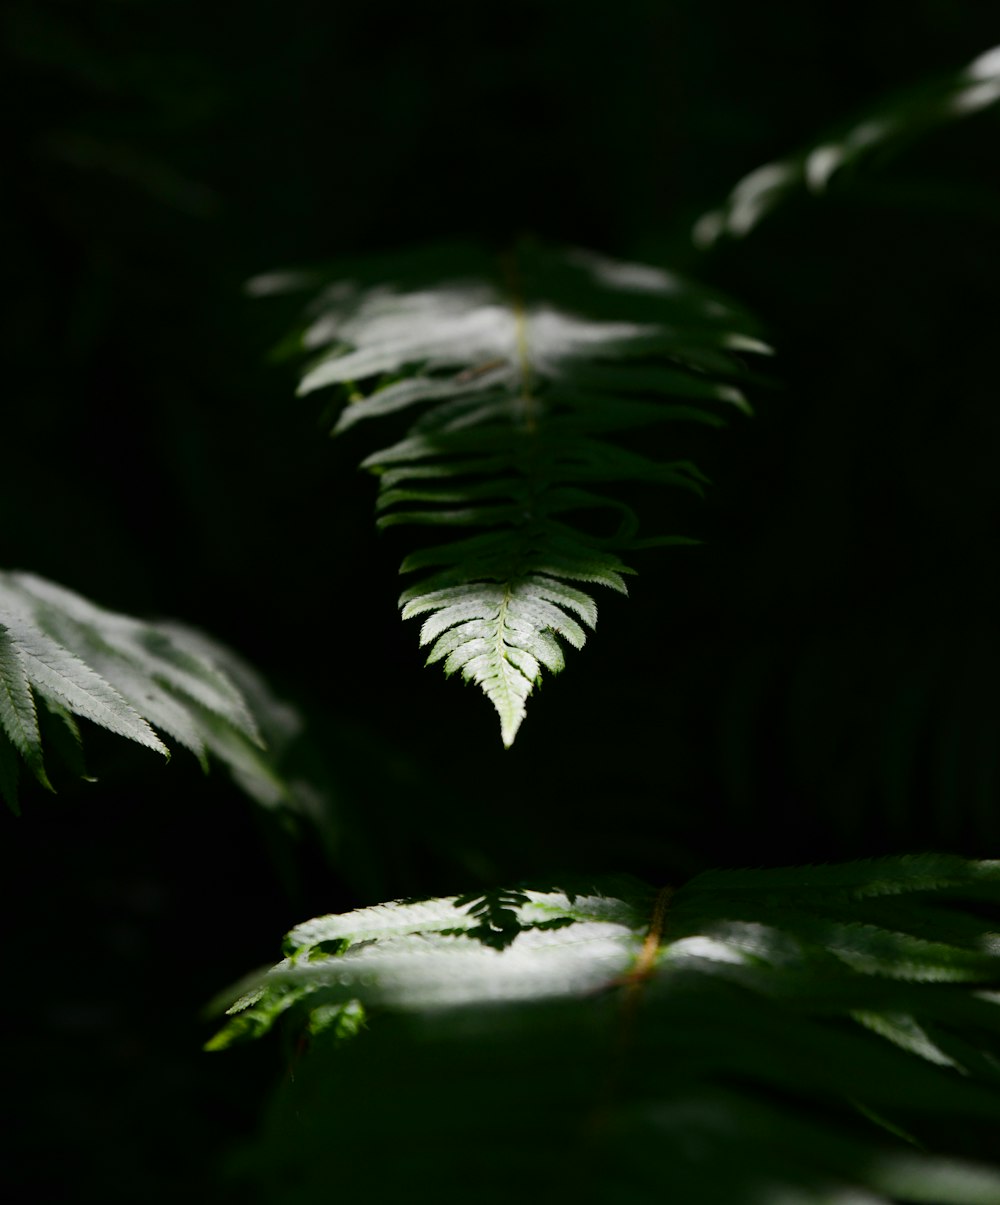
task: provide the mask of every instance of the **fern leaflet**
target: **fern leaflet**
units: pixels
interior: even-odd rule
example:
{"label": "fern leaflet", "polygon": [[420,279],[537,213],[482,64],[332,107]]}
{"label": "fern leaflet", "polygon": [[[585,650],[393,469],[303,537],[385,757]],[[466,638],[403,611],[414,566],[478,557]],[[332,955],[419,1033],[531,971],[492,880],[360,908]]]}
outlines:
{"label": "fern leaflet", "polygon": [[792,195],[803,190],[818,195],[825,193],[835,176],[866,159],[901,146],[953,120],[979,112],[1000,100],[1000,45],[980,55],[961,70],[876,106],[862,117],[837,130],[818,143],[785,159],[761,166],[740,180],[722,206],[703,215],[693,227],[694,242],[707,249],[725,238],[740,238],[750,233],[760,221]]}
{"label": "fern leaflet", "polygon": [[[441,278],[443,265],[425,256],[359,272],[320,291],[300,343],[314,358],[301,380],[300,394],[337,385],[345,401],[334,432],[420,406],[421,410],[402,439],[368,456],[362,465],[379,476],[378,527],[423,526],[472,533],[420,549],[404,559],[401,573],[427,572],[400,597],[403,619],[423,618],[419,642],[429,648],[428,661],[478,684],[499,713],[503,743],[510,746],[525,715],[526,700],[546,669],[554,673],[565,665],[561,643],[580,649],[598,614],[589,586],[599,585],[625,593],[625,575],[635,572],[620,556],[638,548],[691,541],[678,537],[640,538],[635,510],[601,487],[622,482],[652,483],[700,492],[704,478],[687,459],[664,459],[645,436],[645,448],[609,440],[672,420],[722,425],[718,404],[749,408],[736,383],[749,375],[736,353],[766,351],[748,317],[713,295],[656,268],[618,262],[580,251],[561,253],[526,244],[499,265],[473,253],[458,256],[452,277]],[[289,284],[268,279],[264,291]]]}
{"label": "fern leaflet", "polygon": [[[31,574],[0,571],[0,794],[17,811],[18,764],[21,759],[41,785],[52,789],[44,762],[43,735],[48,727],[50,750],[60,754],[76,777],[84,774],[79,753],[80,734],[73,717],[80,717],[168,757],[169,753],[157,731],[192,751],[206,768],[209,751],[226,763],[245,790],[261,802],[272,804],[284,797],[285,789],[266,758],[256,722],[232,676],[233,668],[247,680],[255,678],[231,653],[206,638],[175,625],[140,621],[99,607],[67,589]],[[280,709],[258,687],[255,700],[259,713],[270,726]]]}

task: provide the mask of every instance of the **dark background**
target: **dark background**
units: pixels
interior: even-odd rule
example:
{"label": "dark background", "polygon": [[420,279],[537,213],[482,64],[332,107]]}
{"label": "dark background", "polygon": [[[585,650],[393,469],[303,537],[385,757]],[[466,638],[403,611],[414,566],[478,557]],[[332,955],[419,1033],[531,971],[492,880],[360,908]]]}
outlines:
{"label": "dark background", "polygon": [[[29,796],[3,833],[12,1165],[26,1195],[77,1201],[223,1200],[215,1183],[220,1156],[249,1133],[284,1060],[276,1043],[226,1056],[201,1055],[206,1000],[246,970],[276,957],[283,931],[305,916],[407,894],[445,893],[537,875],[624,869],[662,883],[705,866],[820,860],[931,848],[996,855],[1000,660],[994,556],[1000,505],[996,282],[1000,251],[1000,164],[994,113],[955,123],[817,199],[793,201],[745,242],[703,256],[689,242],[690,223],[754,166],[790,151],[894,89],[955,69],[1000,40],[991,6],[963,2],[871,3],[853,20],[839,3],[644,2],[372,5],[103,0],[85,6],[23,0],[7,10],[0,104],[5,146],[2,227],[7,286],[0,449],[0,565],[41,573],[116,610],[182,618],[225,640],[259,668],[308,721],[295,764],[327,801],[317,830],[263,816],[217,771],[207,778],[181,753],[168,766],[92,735],[99,785]],[[654,499],[648,527],[701,536],[703,547],[643,554],[630,600],[607,599],[594,641],[536,696],[515,748],[504,754],[488,702],[420,665],[415,626],[398,623],[396,567],[406,544],[372,530],[373,483],[357,472],[367,433],[329,442],[314,398],[295,400],[293,370],[267,360],[294,315],[282,302],[246,301],[241,284],[254,272],[460,236],[500,242],[524,233],[678,267],[733,293],[761,317],[777,347],[780,388],[755,394],[756,418],[684,443],[715,483],[704,505]]]}

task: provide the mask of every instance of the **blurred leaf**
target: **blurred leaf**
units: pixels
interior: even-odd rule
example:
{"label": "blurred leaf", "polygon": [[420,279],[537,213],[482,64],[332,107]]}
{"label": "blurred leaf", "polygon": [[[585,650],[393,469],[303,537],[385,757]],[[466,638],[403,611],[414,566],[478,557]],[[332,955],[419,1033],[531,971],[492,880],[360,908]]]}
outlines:
{"label": "blurred leaf", "polygon": [[793,156],[758,168],[739,181],[722,207],[704,214],[694,226],[693,235],[696,244],[707,249],[725,238],[741,238],[753,230],[769,214],[791,196],[802,191],[822,195],[836,176],[869,158],[895,150],[949,122],[992,106],[1000,97],[1000,46],[979,56],[965,68],[878,105],[861,118]]}

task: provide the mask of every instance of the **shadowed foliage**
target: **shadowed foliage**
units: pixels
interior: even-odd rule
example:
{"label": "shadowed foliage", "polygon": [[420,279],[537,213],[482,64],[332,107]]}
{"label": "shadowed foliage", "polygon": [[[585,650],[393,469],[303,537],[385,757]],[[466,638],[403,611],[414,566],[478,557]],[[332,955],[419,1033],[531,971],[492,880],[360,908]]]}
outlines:
{"label": "shadowed foliage", "polygon": [[[0,512],[0,581],[0,868],[8,948],[31,978],[7,997],[4,1199],[167,1205],[193,1195],[219,1205],[336,1201],[699,1203],[711,1205],[994,1205],[1000,1200],[997,851],[1000,845],[995,551],[1000,500],[995,348],[1000,179],[995,15],[970,0],[867,6],[860,25],[835,6],[624,2],[604,9],[555,5],[251,5],[234,14],[183,0],[13,0],[3,16],[7,310],[0,332],[5,392]],[[478,696],[420,668],[417,639],[431,662],[478,685],[498,711],[504,755]],[[243,978],[205,1018],[218,988],[273,957],[286,930],[281,963]],[[760,374],[765,338],[778,352],[773,380]],[[587,640],[574,671],[538,689]],[[270,264],[327,265],[259,276]]]}

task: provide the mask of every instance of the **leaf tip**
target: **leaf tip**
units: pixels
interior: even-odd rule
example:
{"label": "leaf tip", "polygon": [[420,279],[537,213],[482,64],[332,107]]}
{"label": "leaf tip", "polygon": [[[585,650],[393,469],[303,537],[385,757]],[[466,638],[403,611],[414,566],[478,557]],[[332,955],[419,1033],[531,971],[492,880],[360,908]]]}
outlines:
{"label": "leaf tip", "polygon": [[513,717],[501,717],[501,737],[503,745],[505,749],[511,749],[524,718],[523,712],[521,715]]}

